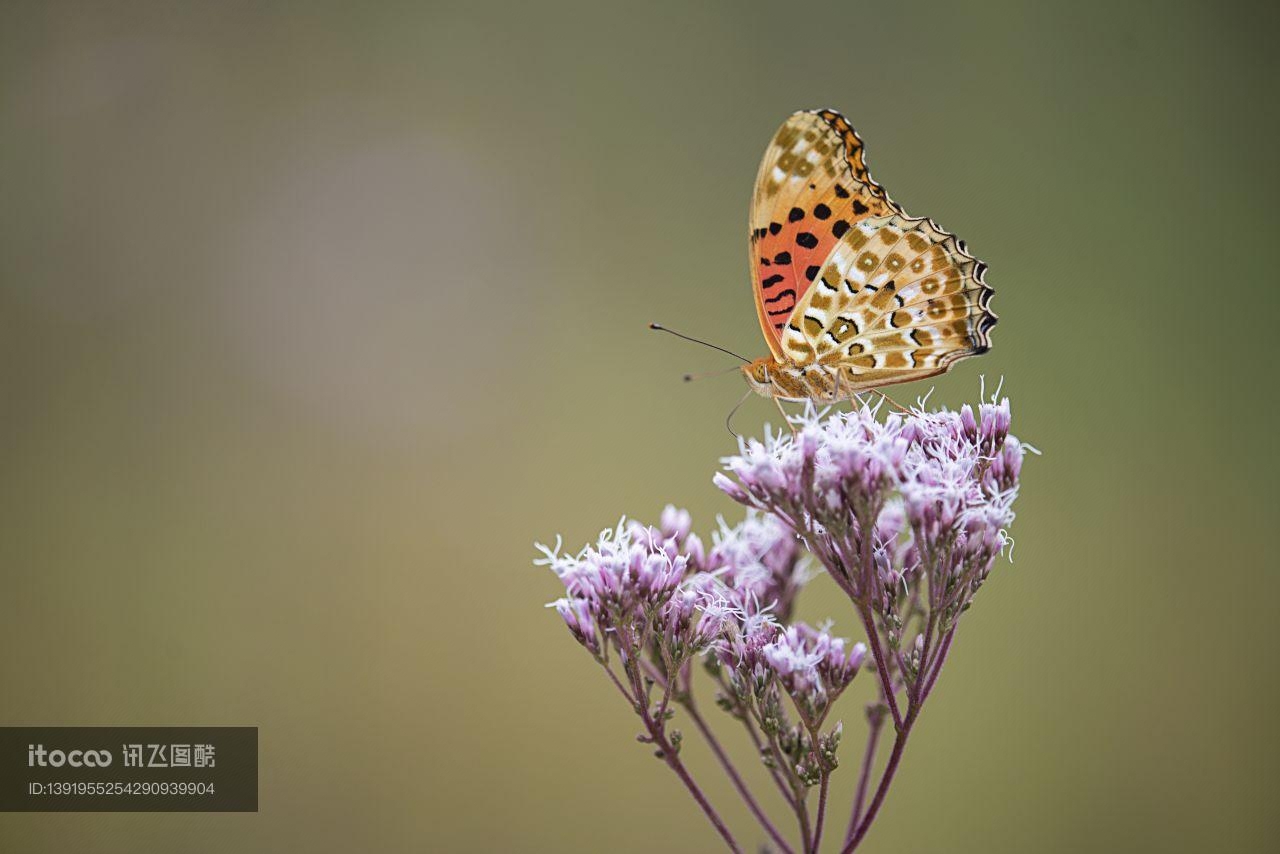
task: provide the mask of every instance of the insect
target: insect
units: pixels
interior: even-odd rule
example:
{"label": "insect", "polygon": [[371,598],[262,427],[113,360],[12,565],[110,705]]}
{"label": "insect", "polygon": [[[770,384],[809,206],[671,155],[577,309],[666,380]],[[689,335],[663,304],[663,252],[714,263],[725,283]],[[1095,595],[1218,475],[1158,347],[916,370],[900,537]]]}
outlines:
{"label": "insect", "polygon": [[997,316],[987,307],[994,291],[982,279],[986,265],[969,255],[964,244],[928,218],[910,218],[869,175],[861,139],[842,114],[827,109],[796,112],[783,123],[766,150],[757,175],[750,211],[750,260],[757,317],[771,354],[740,367],[749,385],[758,394],[780,400],[834,403],[873,389],[941,374],[961,359],[987,352]]}

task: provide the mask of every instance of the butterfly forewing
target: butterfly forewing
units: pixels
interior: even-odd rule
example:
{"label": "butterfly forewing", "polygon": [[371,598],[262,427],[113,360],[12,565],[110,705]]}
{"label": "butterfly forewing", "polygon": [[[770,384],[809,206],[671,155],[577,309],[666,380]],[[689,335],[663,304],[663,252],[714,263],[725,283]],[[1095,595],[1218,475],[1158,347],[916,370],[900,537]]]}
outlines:
{"label": "butterfly forewing", "polygon": [[762,330],[775,358],[784,359],[782,335],[792,314],[814,283],[828,256],[857,223],[869,217],[897,213],[897,207],[867,173],[861,140],[843,117],[830,110],[796,112],[781,126],[765,153],[757,176],[750,217],[750,252],[756,306]]}

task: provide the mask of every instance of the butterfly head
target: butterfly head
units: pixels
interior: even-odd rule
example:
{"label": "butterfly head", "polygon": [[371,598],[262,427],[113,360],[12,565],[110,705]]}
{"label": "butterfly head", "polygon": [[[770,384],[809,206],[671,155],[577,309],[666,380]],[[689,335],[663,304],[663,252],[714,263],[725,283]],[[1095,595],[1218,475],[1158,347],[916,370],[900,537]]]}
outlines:
{"label": "butterfly head", "polygon": [[773,388],[773,380],[778,365],[774,360],[768,357],[763,357],[742,366],[741,369],[749,385],[756,393],[766,397],[771,397],[775,395]]}

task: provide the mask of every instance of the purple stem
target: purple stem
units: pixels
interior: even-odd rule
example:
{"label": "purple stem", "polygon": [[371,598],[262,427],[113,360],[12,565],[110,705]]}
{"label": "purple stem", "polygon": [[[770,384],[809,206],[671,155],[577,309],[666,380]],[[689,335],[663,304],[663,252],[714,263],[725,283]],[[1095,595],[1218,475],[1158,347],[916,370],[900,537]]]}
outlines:
{"label": "purple stem", "polygon": [[801,847],[806,851],[810,850],[811,831],[807,807],[807,794],[795,778],[794,773],[780,748],[776,734],[770,735],[766,733],[766,738],[776,766],[790,784],[792,792],[789,802],[796,815],[799,825],[801,840]]}
{"label": "purple stem", "polygon": [[918,679],[916,697],[909,702],[907,717],[898,731],[891,754],[872,801],[856,831],[843,848],[841,854],[851,854],[863,839],[878,813],[894,777],[909,735],[923,703],[932,689],[948,654],[955,631],[955,626],[943,637],[928,670],[928,678],[920,684],[919,679],[924,679],[923,672]]}
{"label": "purple stem", "polygon": [[778,830],[756,801],[730,759],[695,706],[691,693],[686,692],[684,704],[686,711],[700,731],[749,809],[763,828],[785,854],[791,854],[792,849]]}
{"label": "purple stem", "polygon": [[741,854],[741,850],[730,832],[683,765],[666,739],[660,728],[648,722],[650,731],[662,752],[664,759],[681,780],[725,841],[731,851]]}
{"label": "purple stem", "polygon": [[639,713],[639,707],[637,702],[626,689],[608,665],[601,663],[605,671],[608,675],[613,683],[636,712]]}
{"label": "purple stem", "polygon": [[729,847],[736,854],[741,854],[741,850],[733,836],[678,758],[675,752],[667,741],[663,732],[646,716],[646,725],[661,750],[663,758],[680,779]]}
{"label": "purple stem", "polygon": [[[753,723],[750,711],[743,709],[741,719],[756,750],[757,755],[763,755],[764,745]],[[795,806],[792,794],[777,768],[770,767],[768,770],[788,806],[794,811]],[[731,691],[721,678],[717,677],[717,682],[726,696],[731,696]]]}
{"label": "purple stem", "polygon": [[[816,854],[819,850],[823,829],[829,785],[830,771],[823,769],[821,777],[819,800],[815,822],[813,839],[809,850]],[[817,752],[815,747],[815,757],[817,757]],[[818,762],[823,761],[818,756]]]}
{"label": "purple stem", "polygon": [[923,688],[930,668],[933,663],[929,656],[934,638],[934,630],[936,623],[936,616],[931,614],[927,621],[920,654],[919,667],[912,685],[908,689],[910,697],[908,701],[918,705],[923,695]]}
{"label": "purple stem", "polygon": [[[903,724],[902,715],[899,711],[888,668],[888,663],[884,657],[868,602],[854,598],[855,607],[862,619],[873,654],[885,697],[894,720],[896,730],[901,731]],[[880,515],[878,506],[874,512],[858,520],[862,537],[861,550],[861,590],[864,596],[868,596],[871,589],[874,572],[871,545],[872,534],[874,530],[874,520]]]}
{"label": "purple stem", "polygon": [[[769,772],[785,802],[792,811],[796,811],[796,805],[794,794],[787,781],[776,767],[768,767]],[[763,755],[766,746],[757,731],[749,716],[742,719],[756,749],[758,755]]]}
{"label": "purple stem", "polygon": [[886,767],[871,803],[856,832],[843,848],[841,854],[851,854],[861,842],[876,817],[894,777],[915,717],[919,707],[912,707],[902,728],[898,732]]}
{"label": "purple stem", "polygon": [[882,711],[875,714],[869,722],[869,732],[867,744],[864,751],[859,778],[850,819],[845,838],[845,844],[849,843],[855,834],[865,801],[878,744],[880,732],[884,721],[884,715]]}
{"label": "purple stem", "polygon": [[[779,746],[777,734],[770,734],[766,732],[765,737],[773,758],[775,767],[789,784],[792,793],[788,800],[798,820],[802,849],[807,852],[811,850],[811,832],[807,807],[807,795]],[[763,721],[752,702],[749,712],[761,726],[761,731],[764,732]]]}
{"label": "purple stem", "polygon": [[635,665],[635,656],[629,659],[626,669],[635,699],[635,706],[654,744],[658,746],[661,757],[684,784],[691,795],[734,854],[741,854],[741,849],[721,818],[706,798],[681,761],[665,735],[665,721],[655,721],[649,710],[647,700],[641,684],[640,668]]}
{"label": "purple stem", "polygon": [[869,608],[859,605],[857,609],[862,619],[881,682],[883,694],[893,718],[896,730],[901,731],[903,726],[903,720],[898,708],[891,682],[891,679]]}
{"label": "purple stem", "polygon": [[931,672],[923,687],[923,691],[919,699],[921,705],[931,693],[949,652],[957,628],[954,627],[945,635],[937,651]]}

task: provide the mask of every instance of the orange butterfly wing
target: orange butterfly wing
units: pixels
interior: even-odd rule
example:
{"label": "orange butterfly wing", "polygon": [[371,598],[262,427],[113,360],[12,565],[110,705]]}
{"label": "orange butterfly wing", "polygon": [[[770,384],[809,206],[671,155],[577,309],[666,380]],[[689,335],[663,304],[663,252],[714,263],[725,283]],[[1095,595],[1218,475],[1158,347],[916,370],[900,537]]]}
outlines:
{"label": "orange butterfly wing", "polygon": [[901,213],[898,207],[870,176],[865,164],[861,139],[845,119],[833,110],[800,111],[785,120],[767,149],[758,171],[750,214],[750,256],[755,302],[762,332],[776,360],[783,360],[782,336],[789,317],[810,288],[830,253],[853,225],[866,218]]}

